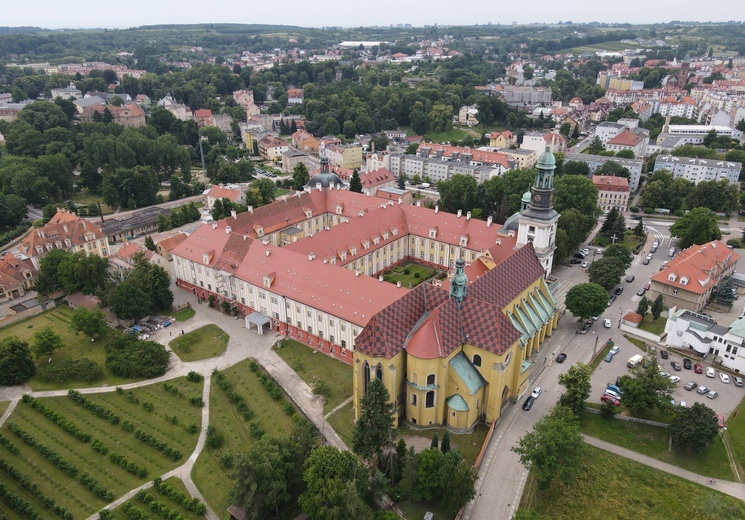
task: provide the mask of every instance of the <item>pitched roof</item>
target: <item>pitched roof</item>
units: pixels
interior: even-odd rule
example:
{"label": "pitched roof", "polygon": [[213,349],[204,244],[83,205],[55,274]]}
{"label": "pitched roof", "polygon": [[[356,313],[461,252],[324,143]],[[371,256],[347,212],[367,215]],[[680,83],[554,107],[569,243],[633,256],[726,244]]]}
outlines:
{"label": "pitched roof", "polygon": [[629,182],[627,178],[613,176],[593,175],[592,180],[599,191],[629,192]]}
{"label": "pitched roof", "polygon": [[[57,213],[43,226],[31,232],[22,240],[21,247],[24,253],[33,257],[43,254],[53,249],[62,249],[67,250],[74,246],[80,245],[90,241],[106,237],[106,235],[97,224],[80,218],[75,215],[59,208]],[[37,251],[37,247],[42,247],[42,252]]]}
{"label": "pitched roof", "polygon": [[370,188],[396,180],[395,176],[386,168],[380,168],[380,169],[360,174],[360,178],[363,188]]}
{"label": "pitched roof", "polygon": [[156,245],[164,251],[170,252],[172,250],[181,243],[189,237],[184,233],[180,232],[180,233],[160,241]]}
{"label": "pitched roof", "polygon": [[226,198],[234,202],[239,198],[242,193],[241,189],[223,187],[218,185],[219,186],[214,186],[208,191],[207,196],[212,198],[219,199]]}
{"label": "pitched roof", "polygon": [[652,276],[652,281],[698,294],[702,294],[718,283],[723,272],[730,266],[739,260],[740,255],[729,249],[723,242],[716,240],[706,244],[690,246],[668,263],[665,269]]}
{"label": "pitched roof", "polygon": [[607,144],[613,145],[628,146],[633,147],[639,144],[642,140],[640,136],[635,133],[632,129],[626,128],[614,137],[609,140]]}

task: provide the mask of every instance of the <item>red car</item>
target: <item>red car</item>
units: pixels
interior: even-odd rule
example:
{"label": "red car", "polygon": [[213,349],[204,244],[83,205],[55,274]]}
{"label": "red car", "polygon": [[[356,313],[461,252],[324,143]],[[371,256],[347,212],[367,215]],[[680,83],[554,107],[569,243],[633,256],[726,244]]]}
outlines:
{"label": "red car", "polygon": [[717,415],[719,429],[724,427],[724,416],[722,415]]}
{"label": "red car", "polygon": [[602,402],[610,402],[614,404],[615,406],[619,406],[621,403],[619,400],[614,397],[610,395],[605,394],[600,398]]}
{"label": "red car", "polygon": [[694,372],[697,374],[702,374],[703,370],[702,365],[700,364],[695,364],[694,367]]}

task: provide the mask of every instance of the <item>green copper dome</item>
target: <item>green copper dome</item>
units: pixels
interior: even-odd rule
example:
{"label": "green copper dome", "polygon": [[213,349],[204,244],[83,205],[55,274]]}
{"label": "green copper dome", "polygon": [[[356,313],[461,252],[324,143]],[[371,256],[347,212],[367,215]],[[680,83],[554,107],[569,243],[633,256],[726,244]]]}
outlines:
{"label": "green copper dome", "polygon": [[547,146],[543,154],[540,156],[536,165],[537,169],[550,170],[555,170],[556,166],[556,161],[554,155],[551,151],[549,147]]}
{"label": "green copper dome", "polygon": [[526,191],[522,197],[522,202],[525,203],[529,203],[531,199],[531,193],[530,191]]}

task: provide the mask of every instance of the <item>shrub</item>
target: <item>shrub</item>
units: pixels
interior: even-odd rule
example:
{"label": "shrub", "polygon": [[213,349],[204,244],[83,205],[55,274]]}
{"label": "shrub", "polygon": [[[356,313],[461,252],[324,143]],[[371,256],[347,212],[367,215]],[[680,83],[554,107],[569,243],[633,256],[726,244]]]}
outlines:
{"label": "shrub", "polygon": [[738,239],[731,239],[727,240],[727,245],[729,245],[733,247],[734,248],[742,248],[743,246],[742,240]]}
{"label": "shrub", "polygon": [[189,399],[189,403],[196,406],[202,407],[204,406],[204,402],[201,396],[196,396],[198,397],[192,397]]}
{"label": "shrub", "polygon": [[135,437],[146,445],[153,447],[164,454],[168,458],[174,461],[176,461],[182,458],[181,452],[170,447],[166,442],[158,440],[150,434],[139,429],[135,430]]}
{"label": "shrub", "polygon": [[323,380],[319,380],[314,383],[313,392],[315,394],[324,397],[327,401],[330,396],[331,389],[327,382]]}
{"label": "shrub", "polygon": [[220,463],[223,467],[228,468],[232,468],[234,465],[234,457],[231,452],[227,452],[223,454],[222,454],[220,458]]}
{"label": "shrub", "polygon": [[122,395],[124,394],[124,390],[120,387],[116,387],[116,389],[115,390],[118,395]]}
{"label": "shrub", "polygon": [[150,402],[143,402],[143,407],[146,411],[151,412],[154,410],[154,407],[152,403]]}
{"label": "shrub", "polygon": [[109,450],[109,448],[103,444],[103,443],[98,440],[94,440],[91,446],[96,451],[104,455],[108,454]]}
{"label": "shrub", "polygon": [[409,275],[410,274],[410,270],[411,269],[408,268],[404,269],[404,273],[405,275]]}
{"label": "shrub", "polygon": [[185,517],[176,511],[172,510],[165,504],[156,500],[154,497],[143,490],[141,490],[136,493],[135,498],[149,507],[150,511],[168,520],[185,520]]}
{"label": "shrub", "polygon": [[74,465],[64,459],[54,451],[37,441],[32,435],[28,433],[15,423],[9,421],[8,429],[20,438],[25,443],[35,448],[41,455],[52,463],[56,467],[65,473],[70,476],[76,476],[78,469]]}
{"label": "shrub", "polygon": [[134,431],[134,425],[128,421],[124,421],[122,424],[122,429],[126,432],[130,432]]}
{"label": "shrub", "polygon": [[249,369],[253,372],[257,372],[259,369],[259,364],[256,360],[252,359],[249,363]]}
{"label": "shrub", "polygon": [[100,365],[91,361],[87,358],[76,360],[63,360],[43,365],[38,368],[38,376],[42,381],[53,382],[65,382],[73,380],[78,381],[91,382],[99,380],[103,377],[103,370]]}
{"label": "shrub", "polygon": [[685,211],[681,209],[674,211],[674,215],[677,217],[682,217],[685,213]]}
{"label": "shrub", "polygon": [[187,376],[187,380],[191,382],[202,382],[204,378],[205,377],[196,372],[192,371],[190,371]]}
{"label": "shrub", "polygon": [[291,403],[287,402],[283,405],[283,410],[286,415],[291,416],[295,413],[295,409],[293,405]]}
{"label": "shrub", "polygon": [[205,444],[208,449],[213,450],[219,449],[224,443],[224,435],[215,428],[214,426],[210,425],[207,430],[206,442]]}
{"label": "shrub", "polygon": [[417,279],[419,279],[421,275],[419,272],[415,272],[417,273],[414,273],[414,277]]}
{"label": "shrub", "polygon": [[168,364],[170,353],[164,346],[152,341],[141,341],[131,335],[125,334],[118,337],[106,346],[106,365],[113,374],[120,377],[135,378],[151,378],[161,376],[165,373]]}
{"label": "shrub", "polygon": [[172,501],[183,507],[187,510],[198,515],[203,515],[206,510],[206,506],[197,498],[189,496],[182,492],[162,482],[161,478],[156,478],[153,482],[154,488],[158,493],[167,497]]}
{"label": "shrub", "polygon": [[59,505],[51,498],[46,496],[42,490],[33,482],[27,476],[20,473],[17,469],[1,459],[0,460],[0,469],[15,481],[30,494],[36,498],[47,508],[65,520],[72,520],[73,516],[71,512]]}
{"label": "shrub", "polygon": [[99,511],[99,520],[114,520],[114,513],[111,511],[107,510],[103,510]]}
{"label": "shrub", "polygon": [[166,382],[162,383],[164,389],[171,394],[175,396],[180,396],[183,394],[182,393],[177,387]]}
{"label": "shrub", "polygon": [[253,436],[258,440],[262,438],[265,434],[265,430],[261,424],[255,421],[250,423],[250,429]]}
{"label": "shrub", "polygon": [[632,206],[629,208],[630,212],[634,213],[638,213],[640,211],[638,207],[636,206]]}
{"label": "shrub", "polygon": [[6,437],[1,434],[0,435],[0,445],[1,445],[11,453],[15,455],[19,454],[19,449]]}
{"label": "shrub", "polygon": [[188,433],[190,434],[194,434],[198,432],[199,430],[198,426],[195,424],[190,424],[185,428]]}
{"label": "shrub", "polygon": [[147,469],[139,466],[122,455],[116,453],[112,453],[108,456],[110,460],[124,469],[129,472],[138,477],[143,478],[147,476]]}
{"label": "shrub", "polygon": [[101,499],[110,502],[114,499],[114,493],[97,481],[87,473],[85,473],[79,477],[79,482],[88,489],[96,496]]}
{"label": "shrub", "polygon": [[9,504],[11,508],[27,518],[34,520],[43,518],[36,513],[26,501],[19,496],[9,490],[0,483],[0,498],[2,498]]}
{"label": "shrub", "polygon": [[26,394],[22,395],[22,402],[29,405],[33,409],[39,412],[65,431],[73,436],[82,442],[86,443],[91,440],[91,436],[83,431],[76,425],[65,418],[65,417],[51,409],[42,402]]}
{"label": "shrub", "polygon": [[125,503],[122,509],[127,517],[132,520],[150,520],[150,517],[143,511],[135,507],[128,503]]}
{"label": "shrub", "polygon": [[[113,412],[111,410],[90,401],[79,392],[72,389],[68,391],[68,397],[75,403],[97,416],[110,422],[111,424],[116,425],[120,423],[120,418]],[[123,390],[117,386],[117,393],[123,394]]]}

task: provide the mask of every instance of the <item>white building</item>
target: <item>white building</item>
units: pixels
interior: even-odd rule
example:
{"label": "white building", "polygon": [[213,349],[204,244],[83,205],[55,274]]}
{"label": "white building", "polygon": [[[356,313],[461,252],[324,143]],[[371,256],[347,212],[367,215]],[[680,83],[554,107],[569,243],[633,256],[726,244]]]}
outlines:
{"label": "white building", "polygon": [[715,181],[726,179],[732,184],[737,183],[742,169],[742,164],[738,162],[671,156],[673,155],[659,155],[655,162],[654,171],[665,169],[671,172],[674,178],[682,177],[696,184],[703,181]]}

